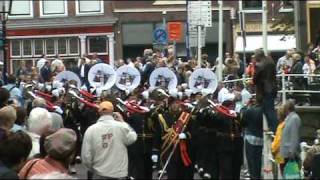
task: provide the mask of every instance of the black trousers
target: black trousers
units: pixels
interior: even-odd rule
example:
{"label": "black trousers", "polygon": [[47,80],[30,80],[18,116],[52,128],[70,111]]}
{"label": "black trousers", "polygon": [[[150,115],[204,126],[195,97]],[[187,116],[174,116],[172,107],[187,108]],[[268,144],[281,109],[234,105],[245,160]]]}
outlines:
{"label": "black trousers", "polygon": [[152,179],[152,178],[153,168],[152,170],[153,163],[151,159],[151,153],[145,153],[139,154],[129,154],[129,177],[132,177],[136,179]]}
{"label": "black trousers", "polygon": [[166,170],[167,170],[167,179],[193,179],[194,174],[193,165],[193,164],[187,167],[183,164],[180,153],[180,149],[178,148],[177,147],[176,151],[170,161]]}
{"label": "black trousers", "polygon": [[261,177],[262,159],[262,154],[263,146],[256,146],[252,145],[246,140],[245,140],[247,163],[248,161],[248,167],[251,179],[260,179]]}

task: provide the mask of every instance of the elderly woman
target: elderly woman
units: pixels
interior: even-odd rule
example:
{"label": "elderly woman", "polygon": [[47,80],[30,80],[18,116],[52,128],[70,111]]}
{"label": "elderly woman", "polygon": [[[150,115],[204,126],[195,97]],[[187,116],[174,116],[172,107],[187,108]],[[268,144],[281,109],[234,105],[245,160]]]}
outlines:
{"label": "elderly woman", "polygon": [[27,121],[27,132],[30,137],[31,137],[33,146],[32,149],[32,150],[29,156],[31,158],[40,153],[40,144],[39,146],[40,137],[51,129],[52,125],[51,115],[50,114],[47,110],[43,108],[37,107],[38,108],[34,108],[30,113],[29,117]]}
{"label": "elderly woman", "polygon": [[284,109],[286,116],[285,120],[284,121],[285,125],[282,132],[280,147],[280,154],[284,159],[284,163],[282,167],[282,173],[286,163],[290,160],[298,160],[299,158],[298,154],[299,148],[300,134],[301,120],[298,114],[296,113],[295,108],[295,102],[292,100],[288,100],[284,105]]}
{"label": "elderly woman", "polygon": [[68,173],[68,167],[75,154],[76,141],[77,139],[76,134],[72,129],[63,128],[45,138],[44,147],[47,154],[44,159],[34,159],[28,162],[21,170],[19,174],[20,179],[28,179],[35,175],[48,174],[54,172],[60,172],[66,174]]}
{"label": "elderly woman", "polygon": [[[10,106],[6,106],[0,109],[0,129],[3,134],[3,130],[6,133],[10,131],[10,130],[13,126],[16,119],[16,111],[14,107]],[[1,138],[1,132],[0,134],[0,140]]]}

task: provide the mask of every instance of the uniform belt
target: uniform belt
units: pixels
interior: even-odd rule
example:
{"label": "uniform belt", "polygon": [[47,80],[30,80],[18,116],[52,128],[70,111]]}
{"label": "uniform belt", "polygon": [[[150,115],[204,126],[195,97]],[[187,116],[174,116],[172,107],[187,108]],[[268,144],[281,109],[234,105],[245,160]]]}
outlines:
{"label": "uniform belt", "polygon": [[138,139],[139,137],[142,138],[152,138],[154,136],[151,134],[138,134]]}
{"label": "uniform belt", "polygon": [[234,138],[241,137],[241,133],[233,133],[219,132],[217,131],[216,133],[217,137],[228,137],[232,139]]}

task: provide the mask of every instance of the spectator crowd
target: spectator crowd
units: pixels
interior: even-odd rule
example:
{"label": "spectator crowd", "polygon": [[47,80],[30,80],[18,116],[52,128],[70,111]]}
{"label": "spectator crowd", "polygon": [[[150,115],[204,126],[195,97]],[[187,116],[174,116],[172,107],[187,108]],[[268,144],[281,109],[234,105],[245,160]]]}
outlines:
{"label": "spectator crowd", "polygon": [[[8,75],[7,80],[0,89],[0,179],[73,179],[71,175],[74,171],[74,164],[79,160],[88,168],[88,178],[101,179],[110,178],[121,179],[132,175],[130,169],[133,156],[129,148],[140,140],[139,130],[124,115],[119,112],[113,96],[123,98],[125,93],[113,94],[109,91],[103,92],[95,103],[97,109],[91,110],[85,107],[78,108],[72,103],[67,102],[67,93],[63,93],[52,83],[58,73],[68,70],[75,72],[82,81],[82,89],[96,95],[88,80],[88,72],[95,64],[104,63],[96,53],[91,56],[85,55],[79,59],[75,67],[67,67],[63,59],[58,55],[51,61],[44,55],[37,62],[35,67],[28,67],[23,60],[15,75]],[[217,90],[212,94],[212,100],[227,107],[237,113],[241,125],[239,139],[232,137],[230,142],[241,142],[245,144],[245,151],[250,179],[261,179],[263,139],[263,114],[265,114],[270,130],[276,135],[272,144],[272,153],[282,172],[288,162],[294,160],[304,165],[310,177],[318,177],[320,147],[316,144],[308,151],[306,161],[300,162],[299,152],[301,119],[295,110],[295,101],[291,100],[275,109],[274,102],[277,96],[277,88],[276,74],[301,74],[306,76],[288,78],[293,88],[306,90],[313,83],[317,82],[317,78],[307,76],[319,73],[320,65],[318,58],[319,48],[311,48],[307,53],[294,49],[289,49],[286,54],[275,62],[270,56],[265,56],[261,49],[256,50],[248,62],[244,62],[237,53],[233,54],[226,53],[223,65],[223,76],[225,81],[247,77],[252,80],[227,83],[219,82]],[[167,50],[163,51],[145,49],[141,57],[118,59],[115,63],[115,69],[126,64],[139,70],[141,74],[141,82],[138,88],[142,89],[149,86],[149,78],[154,69],[161,67],[167,67],[175,73],[178,81],[177,92],[185,92],[191,75],[197,68],[208,68],[215,73],[219,61],[210,59],[206,53],[201,56],[201,67],[197,65],[196,59],[192,58],[186,61],[176,57],[170,45]],[[29,100],[26,95],[26,85],[34,83],[47,84],[44,91],[54,97],[52,103],[56,110],[48,109],[47,99],[38,97]],[[210,171],[211,167],[200,158],[198,151],[195,156],[191,157],[193,162],[202,178],[207,178],[220,172]],[[233,161],[239,168],[232,167],[222,163],[217,166],[221,172],[229,172],[223,170],[224,167],[231,168],[232,175],[227,173],[221,173],[219,177],[241,178],[233,173],[239,169],[242,163]],[[147,101],[144,105],[151,109],[151,104],[141,91],[135,91],[124,98],[137,101]],[[189,141],[191,147],[200,142],[201,136],[195,132],[196,140],[190,139],[194,135],[192,129],[189,133],[179,134],[179,139]],[[166,109],[160,102],[154,106],[163,108],[170,115],[179,112],[179,108],[172,106],[170,102]],[[197,97],[197,93],[184,98],[168,93],[178,99],[201,102]],[[156,163],[158,158],[151,149],[147,160]],[[200,124],[207,129],[204,133],[211,137],[209,124]],[[237,154],[241,155],[244,149],[240,144]],[[156,131],[160,126],[153,132],[154,136],[162,138]],[[204,119],[208,117],[220,119],[214,115],[206,115]],[[222,150],[232,154],[234,149]],[[140,130],[146,126],[140,124]],[[156,110],[157,115],[163,112]],[[220,152],[214,152],[217,157]],[[168,179],[173,174],[168,173]],[[202,92],[201,96],[208,96]],[[152,162],[148,166],[152,167]]]}

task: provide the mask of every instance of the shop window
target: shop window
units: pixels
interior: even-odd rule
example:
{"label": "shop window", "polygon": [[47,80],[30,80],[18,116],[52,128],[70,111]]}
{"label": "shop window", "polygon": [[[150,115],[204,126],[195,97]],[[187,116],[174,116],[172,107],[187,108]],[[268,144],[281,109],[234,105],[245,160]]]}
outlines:
{"label": "shop window", "polygon": [[86,14],[103,14],[104,12],[104,1],[100,0],[76,0],[76,13],[77,15]]}
{"label": "shop window", "polygon": [[67,44],[66,46],[67,42],[66,38],[60,38],[56,41],[58,41],[57,45],[58,43],[58,54],[67,54]]}
{"label": "shop window", "polygon": [[79,41],[77,37],[73,38],[70,38],[69,41],[69,54],[79,54]]}
{"label": "shop window", "polygon": [[44,52],[43,39],[35,39],[34,42],[34,55],[36,56],[40,56],[44,54]]}
{"label": "shop window", "polygon": [[54,0],[44,0],[40,1],[40,16],[44,17],[57,16],[66,16],[67,14],[67,1],[65,0],[58,0],[60,1]]}
{"label": "shop window", "polygon": [[12,69],[14,74],[15,72],[15,75],[21,66],[21,61],[24,61],[26,65],[26,67],[30,68],[33,67],[33,60],[31,59],[22,59],[24,60],[20,59],[14,59],[10,62],[12,62]]}
{"label": "shop window", "polygon": [[23,44],[22,48],[23,52],[23,56],[32,56],[32,43],[31,39],[25,39],[24,41],[23,39]]}
{"label": "shop window", "polygon": [[12,40],[11,43],[11,56],[21,56],[21,41],[19,40]]}
{"label": "shop window", "polygon": [[98,37],[89,37],[88,40],[89,53],[107,53],[107,37],[105,36],[106,37],[100,36],[96,36]]}

